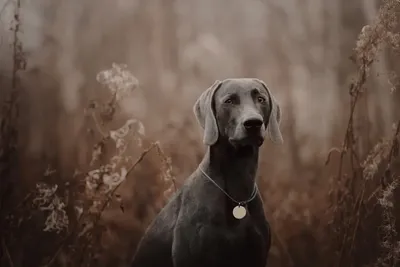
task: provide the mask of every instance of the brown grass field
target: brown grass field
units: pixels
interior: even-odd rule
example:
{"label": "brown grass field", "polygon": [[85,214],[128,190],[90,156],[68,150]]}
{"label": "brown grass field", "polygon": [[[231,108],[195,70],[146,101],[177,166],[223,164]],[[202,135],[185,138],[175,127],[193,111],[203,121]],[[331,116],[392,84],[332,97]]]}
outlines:
{"label": "brown grass field", "polygon": [[373,267],[400,267],[400,91],[400,52],[400,0],[336,0],[201,0],[115,0],[0,0],[0,267],[98,266],[122,266],[131,256],[145,228],[200,161],[205,150],[201,130],[191,110],[196,98],[217,79],[232,77],[258,77],[266,82],[281,105],[283,116],[281,127],[284,143],[278,146],[268,141],[263,147],[258,180],[265,205],[265,211],[273,231],[273,240],[268,267]]}

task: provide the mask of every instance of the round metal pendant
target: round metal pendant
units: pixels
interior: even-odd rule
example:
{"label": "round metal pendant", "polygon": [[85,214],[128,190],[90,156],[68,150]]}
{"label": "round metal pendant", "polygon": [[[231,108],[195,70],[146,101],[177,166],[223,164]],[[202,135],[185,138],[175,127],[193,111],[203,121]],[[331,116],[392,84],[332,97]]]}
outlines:
{"label": "round metal pendant", "polygon": [[245,207],[238,205],[239,206],[235,206],[233,210],[233,216],[237,219],[241,219],[245,217],[247,212]]}

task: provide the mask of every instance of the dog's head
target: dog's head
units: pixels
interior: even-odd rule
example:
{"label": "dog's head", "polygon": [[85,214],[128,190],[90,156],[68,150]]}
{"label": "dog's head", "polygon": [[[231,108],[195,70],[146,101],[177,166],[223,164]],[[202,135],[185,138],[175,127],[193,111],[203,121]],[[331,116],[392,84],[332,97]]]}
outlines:
{"label": "dog's head", "polygon": [[281,112],[280,107],[263,81],[258,79],[246,78],[240,78],[238,79],[227,79],[223,81],[217,81],[205,91],[201,95],[196,102],[193,109],[196,117],[199,123],[204,130],[204,144],[211,146],[215,144],[219,139],[224,139],[234,146],[261,146],[267,132],[274,143],[282,143],[283,139],[279,127]]}

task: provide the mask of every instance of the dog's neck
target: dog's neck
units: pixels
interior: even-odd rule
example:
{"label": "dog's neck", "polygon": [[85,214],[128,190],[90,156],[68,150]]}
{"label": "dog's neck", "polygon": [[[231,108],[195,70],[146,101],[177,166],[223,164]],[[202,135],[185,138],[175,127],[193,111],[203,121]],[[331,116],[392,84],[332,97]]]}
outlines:
{"label": "dog's neck", "polygon": [[257,171],[259,151],[258,147],[235,148],[227,142],[219,142],[209,148],[201,164],[202,169],[222,188],[234,199],[237,201],[245,201],[249,199],[254,189],[254,185]]}

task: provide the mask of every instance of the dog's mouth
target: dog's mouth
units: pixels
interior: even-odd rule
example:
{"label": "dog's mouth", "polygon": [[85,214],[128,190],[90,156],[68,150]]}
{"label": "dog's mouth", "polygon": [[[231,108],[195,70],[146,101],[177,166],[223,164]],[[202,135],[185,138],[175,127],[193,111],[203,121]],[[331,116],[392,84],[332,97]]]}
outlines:
{"label": "dog's mouth", "polygon": [[257,148],[263,145],[264,141],[265,132],[264,127],[263,127],[259,129],[256,128],[252,129],[246,129],[243,127],[237,127],[235,133],[228,137],[229,141],[229,142],[233,147],[238,148],[246,146],[256,147]]}

